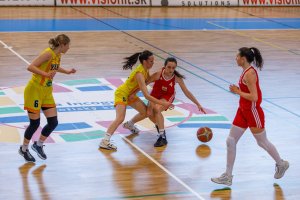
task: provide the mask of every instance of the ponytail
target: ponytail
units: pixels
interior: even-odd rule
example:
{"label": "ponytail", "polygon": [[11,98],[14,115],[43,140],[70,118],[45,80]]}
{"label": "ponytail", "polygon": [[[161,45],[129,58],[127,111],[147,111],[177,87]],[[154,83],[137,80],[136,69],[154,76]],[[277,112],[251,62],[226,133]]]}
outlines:
{"label": "ponytail", "polygon": [[249,61],[250,65],[253,61],[257,68],[261,70],[263,67],[264,62],[260,52],[257,48],[253,47],[249,48],[245,47],[243,47],[239,49],[239,53],[241,57],[245,57],[248,63]]}
{"label": "ponytail", "polygon": [[132,69],[132,68],[136,63],[138,59],[138,58],[141,53],[136,53],[128,57],[123,58],[127,61],[122,62],[126,64],[123,65],[123,70]]}
{"label": "ponytail", "polygon": [[51,38],[48,43],[51,49],[53,50],[60,46],[61,44],[65,45],[69,43],[70,43],[70,39],[67,35],[63,34],[59,34],[61,35],[57,35],[55,38]]}
{"label": "ponytail", "polygon": [[257,67],[257,68],[261,70],[263,67],[264,62],[260,52],[257,48],[253,47],[250,48],[250,49],[254,54],[254,62]]}
{"label": "ponytail", "polygon": [[175,76],[179,77],[177,78],[185,79],[185,76],[180,73],[176,70],[174,72]]}
{"label": "ponytail", "polygon": [[148,59],[149,57],[153,55],[153,53],[147,50],[144,50],[146,51],[136,53],[128,57],[123,58],[127,61],[122,62],[124,63],[123,68],[123,70],[132,69],[132,68],[136,63],[139,58],[140,63],[143,64],[143,61]]}

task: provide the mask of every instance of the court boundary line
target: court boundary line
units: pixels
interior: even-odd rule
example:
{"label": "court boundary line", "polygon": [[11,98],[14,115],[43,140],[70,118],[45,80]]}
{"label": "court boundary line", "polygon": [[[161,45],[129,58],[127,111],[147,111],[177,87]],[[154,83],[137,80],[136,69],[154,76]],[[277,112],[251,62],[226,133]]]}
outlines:
{"label": "court boundary line", "polygon": [[9,46],[1,40],[0,41],[0,42],[4,47],[5,48],[12,52],[14,54],[22,60],[27,64],[29,65],[30,63],[28,61],[15,51],[13,50],[11,46]]}

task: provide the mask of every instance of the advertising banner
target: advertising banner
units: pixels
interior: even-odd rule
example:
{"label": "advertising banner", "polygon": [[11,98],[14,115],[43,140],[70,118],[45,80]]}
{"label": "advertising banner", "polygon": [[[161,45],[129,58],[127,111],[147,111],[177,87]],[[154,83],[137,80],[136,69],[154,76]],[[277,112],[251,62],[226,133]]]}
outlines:
{"label": "advertising banner", "polygon": [[132,7],[139,6],[151,6],[151,0],[56,0],[56,5],[59,6],[134,6]]}
{"label": "advertising banner", "polygon": [[300,0],[239,0],[239,6],[300,6]]}
{"label": "advertising banner", "polygon": [[55,4],[55,0],[0,0],[0,6],[54,6]]}
{"label": "advertising banner", "polygon": [[152,6],[173,6],[192,7],[197,7],[214,6],[238,6],[238,0],[152,0]]}

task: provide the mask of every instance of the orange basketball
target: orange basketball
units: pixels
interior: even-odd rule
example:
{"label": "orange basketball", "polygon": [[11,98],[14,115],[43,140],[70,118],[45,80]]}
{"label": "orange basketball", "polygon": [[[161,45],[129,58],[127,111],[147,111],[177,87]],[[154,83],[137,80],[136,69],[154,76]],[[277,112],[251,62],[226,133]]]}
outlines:
{"label": "orange basketball", "polygon": [[211,140],[213,136],[213,134],[212,130],[208,127],[202,127],[198,129],[197,133],[197,137],[199,141],[203,142],[207,142]]}

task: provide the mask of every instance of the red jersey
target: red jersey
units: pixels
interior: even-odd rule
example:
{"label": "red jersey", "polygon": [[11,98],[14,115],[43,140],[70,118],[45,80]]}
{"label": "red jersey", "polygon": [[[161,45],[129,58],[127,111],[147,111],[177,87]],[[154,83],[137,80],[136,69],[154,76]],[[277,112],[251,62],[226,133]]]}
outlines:
{"label": "red jersey", "polygon": [[243,83],[243,79],[246,72],[247,72],[251,69],[253,69],[255,71],[257,79],[256,86],[257,91],[258,95],[258,98],[256,102],[252,101],[250,101],[242,97],[240,97],[239,103],[239,107],[242,109],[248,110],[249,109],[260,107],[260,105],[262,101],[262,95],[261,90],[259,84],[259,80],[257,72],[254,68],[254,67],[251,66],[244,71],[243,72],[240,77],[239,82],[239,87],[241,91],[246,93],[250,93],[250,92],[247,86]]}
{"label": "red jersey", "polygon": [[174,100],[175,94],[175,73],[170,79],[166,79],[163,75],[165,68],[163,68],[161,72],[160,77],[159,79],[155,81],[151,94],[151,96],[152,96],[158,99],[162,99],[163,98],[167,100],[172,102]]}

